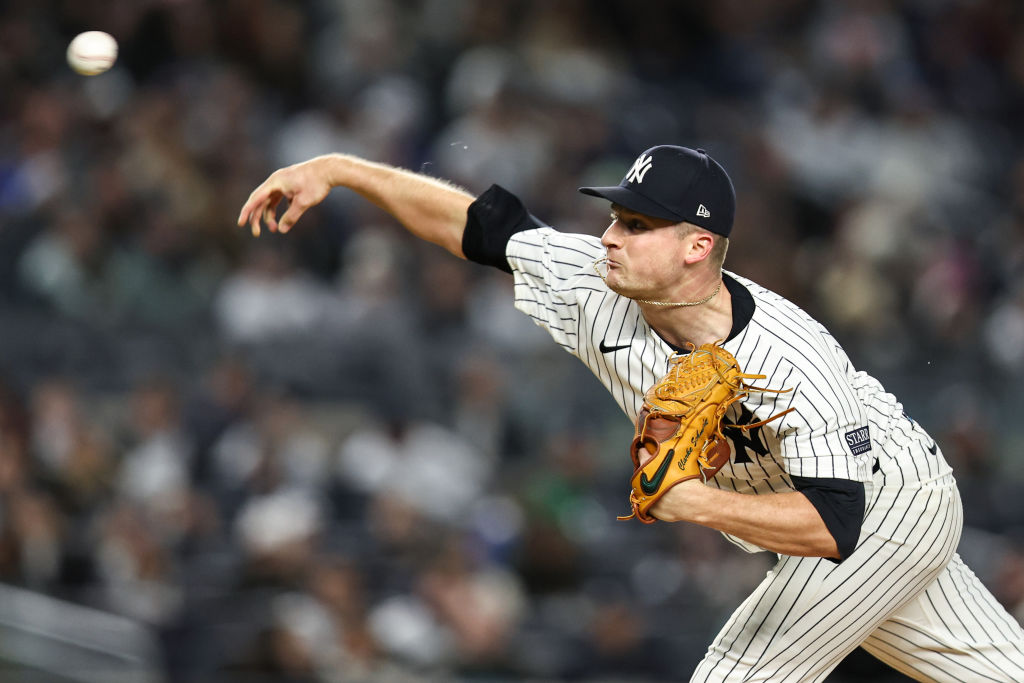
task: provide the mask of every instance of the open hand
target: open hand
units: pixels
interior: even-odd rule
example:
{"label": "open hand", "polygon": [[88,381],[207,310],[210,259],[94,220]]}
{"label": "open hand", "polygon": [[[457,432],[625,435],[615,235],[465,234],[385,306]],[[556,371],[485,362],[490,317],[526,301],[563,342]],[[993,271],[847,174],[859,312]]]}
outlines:
{"label": "open hand", "polygon": [[[322,202],[332,187],[327,176],[327,161],[322,156],[311,160],[277,170],[253,191],[242,208],[237,221],[238,226],[250,225],[253,236],[259,237],[261,230],[261,221],[272,232],[287,233],[307,209]],[[278,207],[283,199],[288,201],[288,208],[278,221],[276,214]]]}

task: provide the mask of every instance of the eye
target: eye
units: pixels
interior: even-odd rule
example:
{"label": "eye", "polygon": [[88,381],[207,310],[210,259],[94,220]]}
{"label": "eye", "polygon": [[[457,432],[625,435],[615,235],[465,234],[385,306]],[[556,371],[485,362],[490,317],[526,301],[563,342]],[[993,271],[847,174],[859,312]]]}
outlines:
{"label": "eye", "polygon": [[648,226],[635,219],[624,219],[621,215],[616,212],[612,211],[609,215],[612,220],[621,222],[625,227],[628,230],[632,232],[639,232],[647,230]]}

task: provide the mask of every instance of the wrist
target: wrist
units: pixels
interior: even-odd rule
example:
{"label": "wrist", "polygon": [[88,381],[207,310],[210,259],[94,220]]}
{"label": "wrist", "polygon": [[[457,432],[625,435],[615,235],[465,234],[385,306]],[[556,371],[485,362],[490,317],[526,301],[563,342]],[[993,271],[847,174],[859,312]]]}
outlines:
{"label": "wrist", "polygon": [[707,493],[712,490],[703,484],[699,479],[691,479],[673,486],[656,505],[655,516],[663,521],[670,522],[683,522],[701,523],[705,516]]}
{"label": "wrist", "polygon": [[709,520],[708,512],[713,507],[709,504],[709,500],[717,490],[707,486],[699,479],[690,480],[688,490],[687,503],[679,512],[682,521],[705,525]]}
{"label": "wrist", "polygon": [[319,174],[328,184],[332,188],[346,185],[346,170],[349,168],[352,158],[347,155],[339,153],[333,153],[314,158],[314,162],[318,167]]}

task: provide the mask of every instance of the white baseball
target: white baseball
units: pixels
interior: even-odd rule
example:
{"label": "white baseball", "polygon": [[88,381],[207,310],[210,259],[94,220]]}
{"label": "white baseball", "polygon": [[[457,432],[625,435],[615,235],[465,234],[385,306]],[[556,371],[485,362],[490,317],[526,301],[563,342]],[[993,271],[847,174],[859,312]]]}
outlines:
{"label": "white baseball", "polygon": [[116,40],[108,33],[101,31],[86,31],[76,36],[70,43],[67,50],[67,60],[72,69],[83,75],[94,75],[102,73],[109,69],[117,59],[118,47]]}

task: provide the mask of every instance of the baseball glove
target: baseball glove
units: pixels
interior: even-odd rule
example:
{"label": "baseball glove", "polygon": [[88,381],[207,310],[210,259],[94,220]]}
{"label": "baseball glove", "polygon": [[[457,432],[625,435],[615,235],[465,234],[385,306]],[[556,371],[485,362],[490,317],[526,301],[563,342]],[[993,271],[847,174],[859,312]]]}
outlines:
{"label": "baseball glove", "polygon": [[[672,487],[682,482],[699,477],[705,482],[716,474],[730,459],[731,449],[721,430],[721,421],[728,407],[753,392],[784,393],[789,390],[776,391],[750,386],[746,381],[766,377],[742,373],[734,356],[717,344],[704,344],[699,347],[690,344],[690,353],[673,355],[668,373],[646,392],[630,450],[635,469],[631,482],[630,503],[633,513],[618,520],[637,519],[647,524],[657,520],[649,514],[650,508]],[[763,421],[736,427],[748,429],[763,425],[789,412],[791,408]]]}

